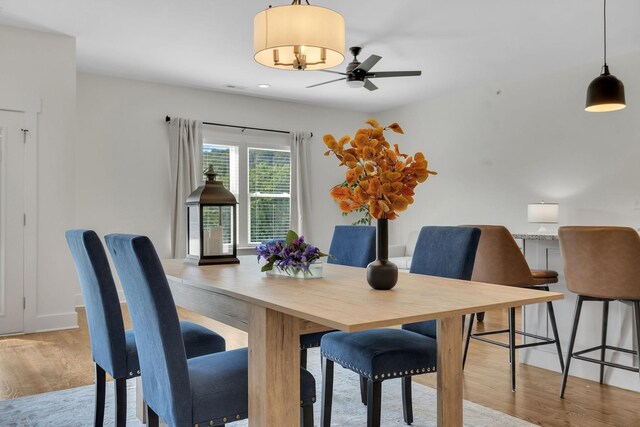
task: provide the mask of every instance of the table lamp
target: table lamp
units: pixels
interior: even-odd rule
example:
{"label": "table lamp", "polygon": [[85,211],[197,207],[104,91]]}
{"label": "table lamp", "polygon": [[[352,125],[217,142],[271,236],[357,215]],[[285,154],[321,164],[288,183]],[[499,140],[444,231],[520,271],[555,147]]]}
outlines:
{"label": "table lamp", "polygon": [[537,223],[541,224],[536,233],[541,234],[549,234],[550,232],[545,228],[545,224],[558,224],[559,206],[557,203],[546,203],[542,201],[539,203],[532,203],[528,204],[528,223]]}

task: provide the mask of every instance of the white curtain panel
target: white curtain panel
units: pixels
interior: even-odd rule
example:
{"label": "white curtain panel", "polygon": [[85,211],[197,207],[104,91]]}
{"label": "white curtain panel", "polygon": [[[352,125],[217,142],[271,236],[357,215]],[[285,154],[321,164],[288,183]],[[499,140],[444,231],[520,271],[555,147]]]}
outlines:
{"label": "white curtain panel", "polygon": [[170,148],[170,164],[172,204],[171,209],[171,245],[173,258],[184,258],[186,254],[187,236],[187,215],[185,202],[190,193],[194,191],[203,182],[202,157],[202,123],[198,121],[180,118],[172,118],[169,126]]}
{"label": "white curtain panel", "polygon": [[310,137],[308,133],[296,132],[291,132],[290,136],[291,156],[291,229],[295,231],[300,235],[304,235],[306,241],[310,241],[309,233],[311,229],[310,224],[311,203],[310,190],[310,171],[309,162],[310,150]]}

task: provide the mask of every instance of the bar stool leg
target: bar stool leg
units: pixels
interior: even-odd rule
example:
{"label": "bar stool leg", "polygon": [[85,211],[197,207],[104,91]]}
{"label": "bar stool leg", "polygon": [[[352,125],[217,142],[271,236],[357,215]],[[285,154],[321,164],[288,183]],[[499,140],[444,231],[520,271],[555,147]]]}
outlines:
{"label": "bar stool leg", "polygon": [[470,315],[470,319],[467,332],[464,351],[463,356],[463,369],[464,369],[466,362],[467,354],[470,342],[475,316],[474,312]]}
{"label": "bar stool leg", "polygon": [[637,351],[637,358],[639,369],[639,375],[640,373],[640,301],[634,301],[633,304],[635,321],[635,325],[636,341],[638,346]]}
{"label": "bar stool leg", "polygon": [[583,301],[583,297],[579,295],[576,302],[575,312],[573,325],[571,334],[569,347],[568,352],[566,358],[565,368],[563,374],[561,387],[560,392],[560,398],[563,398],[566,386],[570,365],[571,360],[572,358],[575,341],[581,310]]}
{"label": "bar stool leg", "polygon": [[[603,308],[602,329],[602,333],[601,346],[602,344],[601,352],[601,356],[600,360],[603,361],[605,360],[606,345],[608,324],[609,306],[609,301],[603,301]],[[600,376],[599,380],[600,384],[603,384],[604,374],[604,369],[605,367],[602,363],[600,366]]]}
{"label": "bar stool leg", "polygon": [[561,370],[563,373],[564,369],[564,364],[559,335],[557,327],[555,315],[553,305],[550,300],[547,304],[547,308],[548,314],[550,321],[555,342],[560,364]]}
{"label": "bar stool leg", "polygon": [[515,307],[510,307],[508,316],[509,322],[509,349],[511,369],[511,379],[512,391],[515,391],[516,379],[516,363],[515,348],[516,344],[515,329]]}

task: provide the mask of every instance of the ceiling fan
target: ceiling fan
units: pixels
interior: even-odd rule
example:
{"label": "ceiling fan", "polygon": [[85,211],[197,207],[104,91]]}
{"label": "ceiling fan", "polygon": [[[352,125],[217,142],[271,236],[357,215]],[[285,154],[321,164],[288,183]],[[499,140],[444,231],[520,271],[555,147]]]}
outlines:
{"label": "ceiling fan", "polygon": [[309,86],[306,88],[311,88],[342,80],[346,80],[348,86],[355,88],[366,87],[370,92],[379,88],[369,80],[373,78],[390,77],[421,76],[421,71],[396,71],[372,72],[370,71],[382,57],[376,55],[372,55],[363,62],[358,62],[357,57],[363,48],[359,47],[351,47],[350,50],[354,58],[348,65],[345,73],[329,70],[320,70],[320,71],[343,75],[344,77]]}

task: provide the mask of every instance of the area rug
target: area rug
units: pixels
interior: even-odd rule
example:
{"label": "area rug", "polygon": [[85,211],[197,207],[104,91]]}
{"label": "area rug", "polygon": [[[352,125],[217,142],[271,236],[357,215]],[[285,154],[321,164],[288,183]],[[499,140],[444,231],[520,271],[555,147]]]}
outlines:
{"label": "area rug", "polygon": [[[5,427],[43,427],[47,426],[66,427],[85,427],[93,424],[93,385],[65,390],[24,397],[12,400],[0,401],[0,426]],[[336,365],[334,380],[334,392],[332,418],[332,426],[366,426],[366,408],[360,401],[359,377],[351,371],[343,369]],[[468,401],[464,401],[464,425],[473,427],[484,426],[488,427],[509,426],[532,426],[530,423]],[[414,383],[413,388],[414,421],[413,427],[436,426],[436,390]],[[403,426],[400,379],[383,382],[382,426]],[[129,380],[128,385],[128,427],[140,427],[144,426],[135,418],[135,381]],[[310,349],[308,356],[309,369],[316,378],[318,400],[321,395],[321,376],[318,349]],[[107,390],[104,426],[114,426],[113,385],[108,382]],[[315,403],[314,408],[316,426],[320,421],[320,403]],[[228,425],[235,427],[247,427],[247,421],[243,420]]]}

